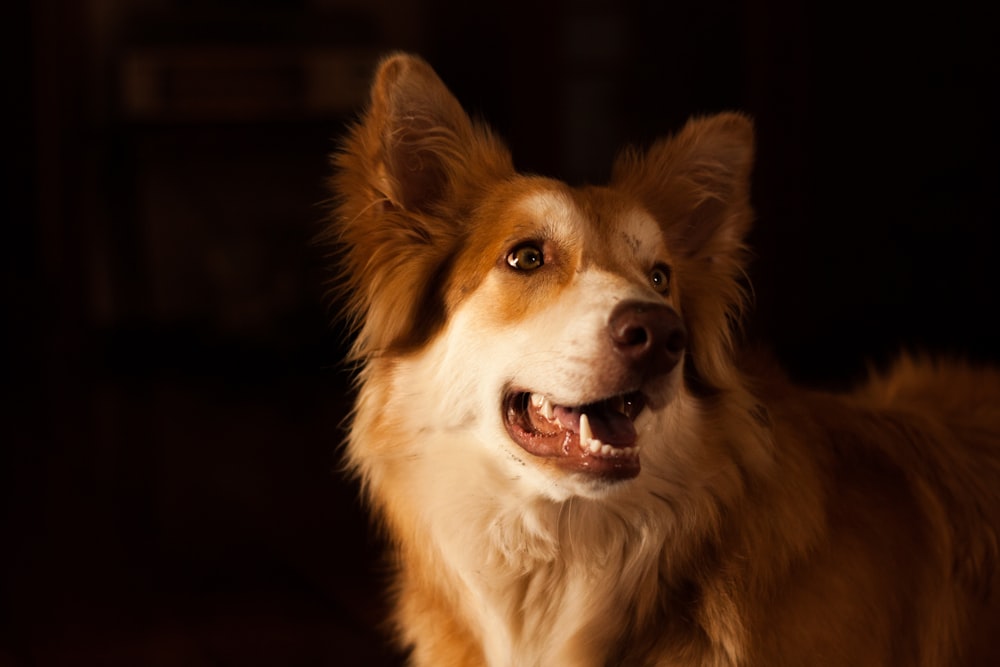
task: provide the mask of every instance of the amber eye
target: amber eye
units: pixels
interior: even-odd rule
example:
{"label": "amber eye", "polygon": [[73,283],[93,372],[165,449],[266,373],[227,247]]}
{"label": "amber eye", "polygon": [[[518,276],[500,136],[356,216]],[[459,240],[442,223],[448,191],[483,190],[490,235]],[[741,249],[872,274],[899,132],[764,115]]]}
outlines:
{"label": "amber eye", "polygon": [[508,254],[506,259],[508,264],[515,269],[528,271],[536,269],[540,267],[544,264],[544,255],[541,249],[536,245],[532,243],[525,243],[515,248]]}
{"label": "amber eye", "polygon": [[650,282],[654,290],[663,295],[669,291],[670,283],[670,268],[662,264],[657,264],[651,271],[649,275]]}

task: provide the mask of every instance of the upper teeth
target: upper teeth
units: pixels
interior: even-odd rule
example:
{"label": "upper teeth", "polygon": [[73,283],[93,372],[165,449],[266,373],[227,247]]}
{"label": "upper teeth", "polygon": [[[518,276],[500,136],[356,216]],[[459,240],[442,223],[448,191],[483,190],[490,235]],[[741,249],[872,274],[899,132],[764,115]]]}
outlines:
{"label": "upper teeth", "polygon": [[546,397],[537,393],[533,393],[530,398],[533,406],[538,410],[540,414],[550,421],[552,421],[554,417],[554,410],[551,401]]}

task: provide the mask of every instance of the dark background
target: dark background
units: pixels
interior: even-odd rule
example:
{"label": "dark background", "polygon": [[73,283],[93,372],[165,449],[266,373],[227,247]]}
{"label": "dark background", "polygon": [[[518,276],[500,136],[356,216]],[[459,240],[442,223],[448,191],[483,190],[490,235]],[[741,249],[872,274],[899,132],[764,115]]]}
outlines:
{"label": "dark background", "polygon": [[325,296],[325,251],[310,241],[322,226],[329,151],[360,105],[377,54],[400,47],[424,53],[467,107],[487,119],[509,140],[519,167],[580,182],[603,179],[615,149],[676,130],[689,114],[741,108],[756,117],[760,145],[754,195],[758,216],[751,273],[757,301],[748,334],[769,343],[794,378],[837,388],[863,377],[867,363],[883,364],[900,345],[997,361],[995,245],[998,239],[998,24],[970,1],[931,6],[792,2],[776,0],[570,2],[391,0],[15,0],[4,5],[1,27],[3,100],[3,421],[0,427],[0,667],[66,665],[392,665],[376,628],[381,615],[377,546],[355,501],[356,488],[336,473],[340,425],[351,399],[341,359],[344,337]]}

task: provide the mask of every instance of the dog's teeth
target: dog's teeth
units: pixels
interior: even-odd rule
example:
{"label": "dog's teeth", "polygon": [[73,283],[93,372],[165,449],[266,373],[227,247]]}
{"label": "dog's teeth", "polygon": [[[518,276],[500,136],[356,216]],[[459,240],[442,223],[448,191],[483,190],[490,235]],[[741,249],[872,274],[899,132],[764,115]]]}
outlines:
{"label": "dog's teeth", "polygon": [[579,439],[581,447],[587,450],[592,454],[599,454],[604,445],[600,440],[593,437],[592,431],[589,423],[589,419],[585,413],[581,413],[579,427]]}
{"label": "dog's teeth", "polygon": [[639,446],[621,447],[617,447],[603,443],[600,439],[594,438],[588,418],[585,413],[580,415],[579,428],[579,440],[581,448],[593,455],[608,458],[633,458],[639,455]]}
{"label": "dog's teeth", "polygon": [[554,409],[550,400],[542,394],[534,393],[530,397],[531,403],[544,418],[549,421],[553,421],[554,415]]}
{"label": "dog's teeth", "polygon": [[579,437],[581,444],[585,443],[589,444],[593,437],[589,422],[589,419],[585,413],[580,414],[579,427]]}

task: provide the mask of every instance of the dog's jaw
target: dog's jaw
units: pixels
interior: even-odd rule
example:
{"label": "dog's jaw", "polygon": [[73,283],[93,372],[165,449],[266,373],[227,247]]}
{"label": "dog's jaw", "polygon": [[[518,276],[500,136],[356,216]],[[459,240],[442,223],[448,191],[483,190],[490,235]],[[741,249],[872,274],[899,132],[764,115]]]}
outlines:
{"label": "dog's jaw", "polygon": [[507,431],[514,443],[532,456],[550,460],[563,470],[584,473],[611,481],[635,478],[640,472],[639,446],[633,420],[642,410],[645,404],[645,397],[637,391],[619,393],[606,399],[582,405],[559,405],[541,393],[512,391],[506,393],[503,402],[504,421]]}

